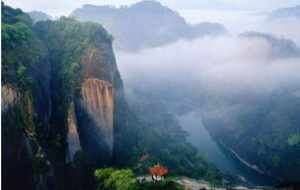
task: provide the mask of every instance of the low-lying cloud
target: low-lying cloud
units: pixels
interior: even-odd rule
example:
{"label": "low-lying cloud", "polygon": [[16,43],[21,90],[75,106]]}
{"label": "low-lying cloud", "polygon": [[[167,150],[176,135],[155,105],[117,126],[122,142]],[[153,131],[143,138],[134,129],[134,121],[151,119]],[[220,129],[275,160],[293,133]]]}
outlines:
{"label": "low-lying cloud", "polygon": [[184,90],[188,87],[192,87],[195,92],[200,91],[209,94],[218,93],[226,95],[235,93],[244,94],[269,94],[279,90],[287,89],[299,89],[300,85],[300,58],[274,58],[272,54],[272,45],[266,40],[258,38],[224,37],[218,37],[216,38],[204,38],[192,41],[180,41],[164,47],[145,50],[138,53],[131,53],[117,52],[118,65],[125,83],[128,87],[137,89],[143,86],[148,86],[148,89],[157,90],[177,88]]}

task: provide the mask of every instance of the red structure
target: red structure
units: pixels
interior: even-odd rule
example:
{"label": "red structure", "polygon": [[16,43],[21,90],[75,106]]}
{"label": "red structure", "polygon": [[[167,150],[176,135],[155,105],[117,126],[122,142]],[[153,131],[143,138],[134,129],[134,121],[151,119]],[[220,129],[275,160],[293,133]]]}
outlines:
{"label": "red structure", "polygon": [[168,172],[168,169],[167,168],[162,166],[158,164],[154,166],[149,168],[149,173],[151,174],[153,181],[161,181],[159,180],[163,179],[164,175],[165,177]]}

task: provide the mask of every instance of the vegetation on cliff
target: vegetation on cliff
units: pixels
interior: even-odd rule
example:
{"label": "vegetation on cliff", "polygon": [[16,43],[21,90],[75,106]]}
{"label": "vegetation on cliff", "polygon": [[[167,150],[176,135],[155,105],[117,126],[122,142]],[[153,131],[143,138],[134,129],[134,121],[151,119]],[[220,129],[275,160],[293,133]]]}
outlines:
{"label": "vegetation on cliff", "polygon": [[[10,188],[25,185],[24,183],[14,183],[15,178],[19,178],[18,169],[28,173],[25,174],[26,187],[33,189],[46,188],[59,188],[70,184],[67,183],[69,170],[69,166],[65,164],[67,146],[66,142],[67,124],[67,110],[75,94],[78,95],[78,90],[82,77],[80,74],[80,66],[83,55],[88,47],[93,46],[100,46],[106,43],[111,43],[111,37],[100,25],[89,23],[80,23],[71,19],[63,18],[58,21],[47,21],[34,24],[28,15],[24,13],[19,9],[14,9],[7,6],[2,3],[2,80],[2,85],[10,86],[18,95],[18,100],[15,105],[8,107],[1,113],[7,118],[2,120],[4,152],[6,156],[3,163],[8,166],[4,173],[6,181],[5,185]],[[23,158],[18,155],[14,154],[15,150],[24,152],[26,158]],[[84,173],[88,169],[87,165],[80,170]],[[11,92],[4,95],[10,96]],[[4,99],[9,101],[9,96]],[[76,187],[80,190],[81,186]]]}
{"label": "vegetation on cliff", "polygon": [[26,90],[30,90],[32,81],[32,77],[29,75],[31,67],[32,68],[44,59],[45,54],[45,50],[43,46],[39,40],[36,36],[32,27],[32,22],[29,16],[25,14],[19,9],[13,9],[7,6],[2,3],[2,26],[1,30],[2,40],[2,73],[3,83],[9,83],[16,86],[24,91]]}

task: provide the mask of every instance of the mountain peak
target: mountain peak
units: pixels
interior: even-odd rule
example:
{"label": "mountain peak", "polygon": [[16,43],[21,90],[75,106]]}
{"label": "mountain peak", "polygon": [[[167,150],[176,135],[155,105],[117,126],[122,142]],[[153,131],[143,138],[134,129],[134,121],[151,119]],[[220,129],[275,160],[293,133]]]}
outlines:
{"label": "mountain peak", "polygon": [[153,11],[153,10],[170,9],[164,6],[159,2],[154,0],[144,0],[139,2],[138,2],[134,4],[129,8],[134,9],[143,10],[141,11],[149,10]]}
{"label": "mountain peak", "polygon": [[153,0],[143,0],[141,1],[136,3],[133,5],[137,5],[150,6],[162,6],[160,2]]}

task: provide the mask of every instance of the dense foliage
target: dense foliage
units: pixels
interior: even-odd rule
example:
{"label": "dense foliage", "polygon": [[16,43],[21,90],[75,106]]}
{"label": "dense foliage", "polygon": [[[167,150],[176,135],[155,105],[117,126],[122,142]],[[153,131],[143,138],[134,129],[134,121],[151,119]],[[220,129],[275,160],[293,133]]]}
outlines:
{"label": "dense foliage", "polygon": [[178,184],[168,179],[158,182],[155,183],[151,181],[143,181],[139,182],[136,178],[136,177],[130,169],[122,169],[118,170],[111,168],[108,168],[104,169],[97,169],[95,172],[95,177],[97,181],[98,185],[97,190],[182,190],[183,188]]}
{"label": "dense foliage", "polygon": [[36,36],[32,28],[32,24],[31,20],[28,15],[24,14],[21,10],[17,9],[13,9],[6,6],[2,2],[2,26],[1,30],[2,44],[2,70],[3,82],[5,83],[9,82],[9,83],[17,85],[20,89],[25,90],[29,90],[32,82],[32,78],[29,73],[30,73],[33,67],[37,65],[40,61],[44,59],[45,55],[45,50],[43,46],[39,40]]}
{"label": "dense foliage", "polygon": [[[129,98],[130,107],[135,115],[134,122],[130,120],[130,128],[122,130],[126,137],[131,136],[122,143],[121,150],[128,150],[122,153],[123,163],[121,166],[129,166],[134,169],[134,171],[140,174],[148,173],[148,168],[158,163],[160,163],[168,168],[170,175],[183,175],[198,178],[206,179],[212,183],[219,184],[222,182],[222,174],[203,157],[198,153],[197,149],[186,140],[187,133],[182,130],[178,122],[173,115],[167,112],[162,104],[159,104],[154,101],[149,96],[140,96],[138,99],[133,97]],[[131,147],[129,149],[125,147]]]}
{"label": "dense foliage", "polygon": [[137,190],[138,188],[138,184],[136,179],[132,171],[127,169],[119,170],[115,170],[111,168],[108,168],[104,169],[99,169],[95,171],[95,176],[99,183],[97,190],[105,190],[105,189],[109,190],[113,189],[114,190]]}

